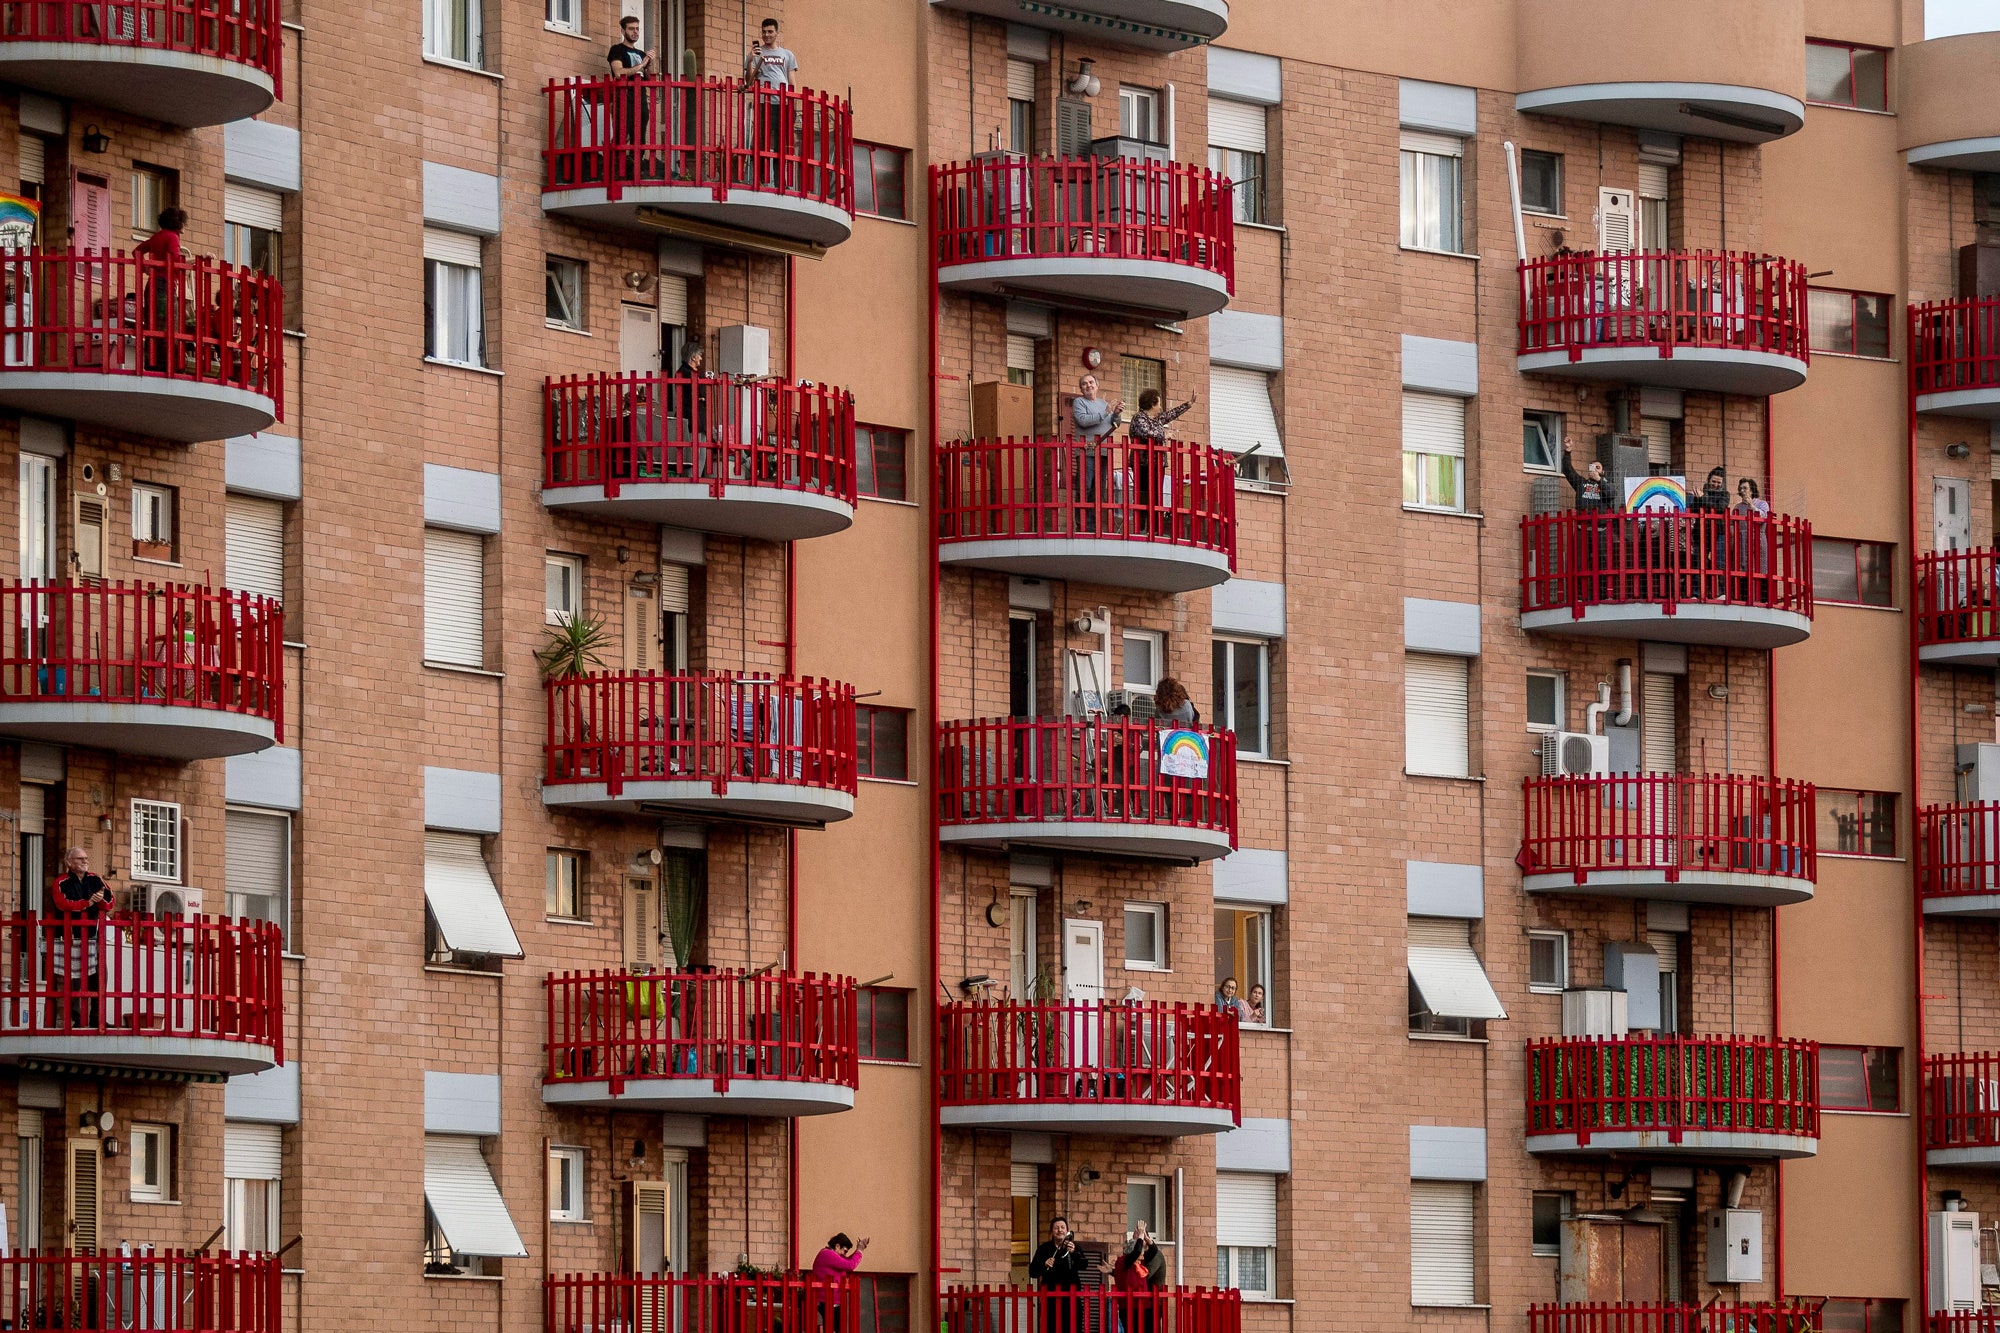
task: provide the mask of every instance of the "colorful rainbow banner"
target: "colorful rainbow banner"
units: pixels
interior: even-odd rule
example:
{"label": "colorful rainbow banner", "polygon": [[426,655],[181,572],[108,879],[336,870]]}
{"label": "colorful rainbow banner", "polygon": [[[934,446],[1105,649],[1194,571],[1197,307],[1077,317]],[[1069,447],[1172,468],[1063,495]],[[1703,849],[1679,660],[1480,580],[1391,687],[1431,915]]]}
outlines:
{"label": "colorful rainbow banner", "polygon": [[1200,733],[1182,729],[1161,733],[1158,770],[1161,775],[1205,780],[1209,775],[1209,739]]}
{"label": "colorful rainbow banner", "polygon": [[39,219],[40,205],[37,201],[16,195],[0,193],[0,250],[16,251],[32,249]]}
{"label": "colorful rainbow banner", "polygon": [[1628,513],[1662,514],[1685,513],[1688,509],[1687,491],[1684,477],[1650,476],[1626,479],[1626,508]]}

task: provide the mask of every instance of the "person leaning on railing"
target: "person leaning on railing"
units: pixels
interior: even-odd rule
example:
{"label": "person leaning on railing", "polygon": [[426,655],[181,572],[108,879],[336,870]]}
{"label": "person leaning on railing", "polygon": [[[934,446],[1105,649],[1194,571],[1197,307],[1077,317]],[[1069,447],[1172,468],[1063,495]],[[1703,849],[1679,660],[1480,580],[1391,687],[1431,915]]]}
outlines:
{"label": "person leaning on railing", "polygon": [[[1156,412],[1164,400],[1159,390],[1148,388],[1140,394],[1138,408],[1131,420],[1129,433],[1132,444],[1133,502],[1136,529],[1142,536],[1150,532],[1148,515],[1156,503],[1161,508],[1160,535],[1170,536],[1172,532],[1172,490],[1174,482],[1167,454],[1168,427],[1196,405],[1195,394],[1180,406]],[[1154,458],[1160,459],[1160,480],[1156,488],[1152,475]]]}
{"label": "person leaning on railing", "polygon": [[818,1299],[820,1326],[824,1333],[842,1333],[841,1291],[845,1282],[860,1266],[863,1255],[870,1243],[870,1238],[864,1236],[856,1243],[843,1232],[834,1235],[816,1257],[810,1274],[821,1289]]}
{"label": "person leaning on railing", "polygon": [[[113,894],[101,878],[90,871],[88,853],[75,846],[64,855],[64,874],[54,881],[48,899],[49,913],[59,925],[49,941],[50,971],[54,984],[48,1020],[53,1027],[95,1028],[99,1021],[101,927],[96,923],[113,904]],[[64,995],[72,997],[65,1015]]]}

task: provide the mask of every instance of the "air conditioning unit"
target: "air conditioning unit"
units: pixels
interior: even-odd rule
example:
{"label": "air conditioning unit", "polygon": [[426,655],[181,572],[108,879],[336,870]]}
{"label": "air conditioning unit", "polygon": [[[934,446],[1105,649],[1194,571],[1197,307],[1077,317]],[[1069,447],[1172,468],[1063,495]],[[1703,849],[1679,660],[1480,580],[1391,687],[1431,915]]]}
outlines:
{"label": "air conditioning unit", "polygon": [[1930,1280],[1928,1286],[1931,1313],[1970,1313],[1978,1308],[1980,1297],[1979,1276],[1979,1213],[1948,1209],[1929,1214]]}
{"label": "air conditioning unit", "polygon": [[1560,731],[1543,734],[1540,745],[1541,770],[1544,777],[1602,775],[1609,771],[1608,738],[1602,735]]}
{"label": "air conditioning unit", "polygon": [[1625,1037],[1629,1032],[1627,991],[1599,988],[1575,988],[1563,992],[1563,1037]]}
{"label": "air conditioning unit", "polygon": [[142,884],[135,887],[134,906],[139,913],[159,917],[192,917],[201,915],[204,910],[204,893],[202,889],[187,886]]}
{"label": "air conditioning unit", "polygon": [[1106,697],[1108,715],[1117,715],[1121,708],[1128,710],[1132,721],[1149,721],[1157,716],[1155,696],[1150,692],[1127,690],[1109,691]]}

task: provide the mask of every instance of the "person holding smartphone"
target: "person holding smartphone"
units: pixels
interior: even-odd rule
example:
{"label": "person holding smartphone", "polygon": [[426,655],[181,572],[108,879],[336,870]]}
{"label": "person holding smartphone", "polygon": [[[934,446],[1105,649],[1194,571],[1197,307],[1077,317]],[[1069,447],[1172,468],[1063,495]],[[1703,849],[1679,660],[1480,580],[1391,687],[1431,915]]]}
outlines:
{"label": "person holding smartphone", "polygon": [[[1030,1259],[1029,1274],[1043,1292],[1043,1317],[1039,1327],[1065,1333],[1080,1325],[1076,1319],[1076,1299],[1072,1294],[1081,1288],[1085,1264],[1066,1218],[1058,1216],[1051,1222],[1049,1239],[1041,1244]],[[1048,1318],[1052,1307],[1054,1319]]]}

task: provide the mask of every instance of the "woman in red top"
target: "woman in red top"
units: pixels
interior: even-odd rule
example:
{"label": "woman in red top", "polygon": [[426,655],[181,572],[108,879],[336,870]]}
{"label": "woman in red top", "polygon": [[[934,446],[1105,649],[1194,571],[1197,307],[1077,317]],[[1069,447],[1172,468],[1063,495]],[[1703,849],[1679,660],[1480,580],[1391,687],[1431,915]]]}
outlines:
{"label": "woman in red top", "polygon": [[866,1236],[855,1242],[845,1232],[834,1235],[816,1257],[811,1272],[812,1283],[819,1288],[818,1299],[824,1333],[841,1333],[841,1293],[845,1280],[861,1265],[862,1257],[870,1242]]}
{"label": "woman in red top", "polygon": [[168,373],[173,363],[167,347],[174,334],[172,315],[173,295],[178,285],[172,274],[182,259],[181,232],[187,221],[187,213],[176,205],[160,210],[158,230],[135,249],[139,273],[140,303],[143,314],[142,344],[145,349],[145,370],[154,373]]}

